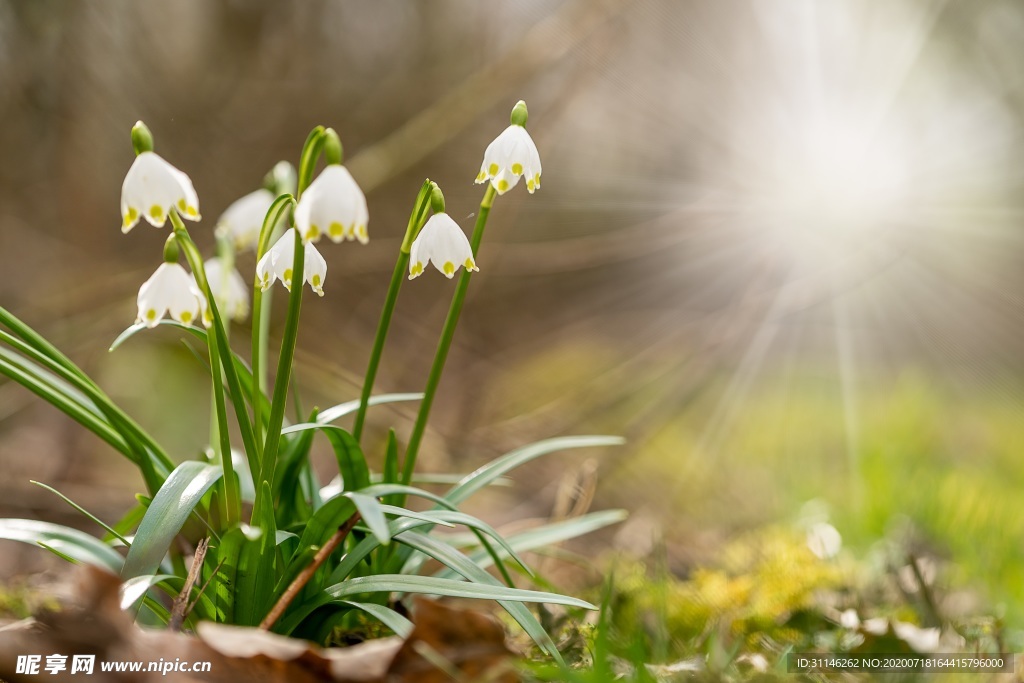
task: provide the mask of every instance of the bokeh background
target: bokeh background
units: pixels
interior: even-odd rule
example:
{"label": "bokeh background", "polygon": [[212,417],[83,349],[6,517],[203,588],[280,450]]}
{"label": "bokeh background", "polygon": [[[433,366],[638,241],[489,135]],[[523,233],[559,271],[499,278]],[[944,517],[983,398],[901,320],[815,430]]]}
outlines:
{"label": "bokeh background", "polygon": [[[193,178],[205,219],[192,230],[201,246],[213,248],[212,225],[231,201],[256,188],[276,160],[296,158],[308,129],[322,123],[340,131],[348,166],[369,197],[371,243],[324,246],[330,269],[325,298],[305,297],[297,371],[305,407],[325,406],[356,397],[394,258],[415,193],[428,175],[444,188],[450,213],[468,230],[482,190],[473,183],[485,146],[506,124],[511,105],[524,98],[544,165],[544,187],[532,197],[521,187],[497,200],[422,457],[428,470],[465,470],[519,444],[564,433],[618,433],[629,438],[624,448],[538,462],[490,500],[490,518],[508,523],[565,510],[573,485],[596,507],[625,506],[632,519],[580,548],[595,559],[610,550],[661,555],[680,576],[740,533],[760,526],[829,520],[851,552],[866,554],[882,539],[908,533],[921,552],[942,562],[951,586],[969,586],[973,600],[1021,624],[1024,587],[1017,579],[1024,556],[1024,388],[1021,381],[1024,322],[1024,75],[1024,7],[1011,0],[808,0],[720,1],[633,0],[366,2],[0,0],[0,303],[50,337],[183,460],[206,446],[209,416],[204,371],[171,328],[139,335],[110,355],[108,344],[134,320],[136,290],[158,264],[165,233],[142,224],[126,237],[119,231],[119,186],[133,158],[128,130],[140,118],[152,128],[159,152]],[[50,483],[110,522],[124,512],[141,483],[108,447],[15,384],[0,385],[0,514],[81,524],[79,516],[28,480]],[[404,287],[377,386],[383,391],[417,391],[423,385],[452,285],[432,271]],[[46,553],[8,544],[0,548],[0,576],[46,567]],[[404,436],[411,427],[411,408],[371,411],[371,444],[393,423]],[[247,279],[254,268],[251,255],[238,260]]]}

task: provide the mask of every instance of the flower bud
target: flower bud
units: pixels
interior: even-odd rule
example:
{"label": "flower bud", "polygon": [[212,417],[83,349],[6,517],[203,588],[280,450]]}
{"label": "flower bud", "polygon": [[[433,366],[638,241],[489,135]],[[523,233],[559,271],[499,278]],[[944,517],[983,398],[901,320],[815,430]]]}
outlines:
{"label": "flower bud", "polygon": [[333,128],[327,128],[324,133],[323,144],[323,151],[327,165],[341,164],[343,156],[343,149],[338,135]]}
{"label": "flower bud", "polygon": [[163,259],[165,263],[178,263],[179,257],[179,246],[175,234],[172,232],[166,240],[163,249]]}
{"label": "flower bud", "polygon": [[131,131],[132,144],[136,155],[146,152],[151,152],[154,148],[154,144],[152,134],[146,125],[140,119],[133,127]]}
{"label": "flower bud", "polygon": [[444,196],[438,185],[434,182],[431,182],[431,194],[430,199],[432,212],[436,214],[445,212],[445,201]]}
{"label": "flower bud", "polygon": [[526,103],[522,100],[519,100],[512,110],[510,117],[511,124],[525,127],[528,119],[528,112]]}

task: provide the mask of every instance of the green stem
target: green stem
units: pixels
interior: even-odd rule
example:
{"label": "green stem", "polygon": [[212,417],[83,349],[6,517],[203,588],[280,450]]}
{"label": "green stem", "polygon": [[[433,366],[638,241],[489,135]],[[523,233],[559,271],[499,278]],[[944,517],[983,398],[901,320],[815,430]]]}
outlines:
{"label": "green stem", "polygon": [[358,410],[354,421],[353,436],[358,444],[360,442],[370,397],[372,393],[376,375],[400,289],[405,277],[412,242],[422,226],[424,216],[429,205],[431,182],[427,179],[421,188],[408,223],[407,229],[392,276],[379,322],[366,373]]}
{"label": "green stem", "polygon": [[[402,472],[402,483],[408,485],[411,480],[420,446],[424,435],[429,414],[444,368],[461,312],[472,273],[464,269],[461,273],[440,338],[415,424],[408,445]],[[475,257],[478,251],[492,204],[496,193],[492,185],[488,183],[484,196],[481,202],[473,234],[470,243]]]}
{"label": "green stem", "polygon": [[[266,366],[261,360],[267,356],[268,350],[269,330],[272,296],[264,297],[261,283],[257,281],[254,285],[253,294],[253,310],[251,351],[252,387],[253,430],[255,437],[255,454],[256,462],[261,462],[264,436],[262,432],[262,397],[266,395],[267,389]],[[290,194],[283,194],[275,199],[266,214],[257,244],[256,257],[258,263],[265,253],[277,232],[276,228],[285,212],[294,206],[295,199]]]}
{"label": "green stem", "polygon": [[[296,344],[302,292],[304,281],[304,260],[305,246],[297,230],[293,233],[295,241],[290,294],[285,327],[281,348],[267,428],[267,433],[259,469],[258,490],[263,489],[262,481],[272,486],[287,399],[287,396]],[[256,524],[263,505],[273,504],[271,500],[263,500],[264,495],[258,495],[252,516],[252,524]]]}
{"label": "green stem", "polygon": [[208,306],[213,318],[213,328],[206,334],[213,382],[214,403],[217,414],[219,453],[223,474],[224,498],[223,518],[226,524],[236,521],[240,513],[240,494],[232,460],[222,377],[227,377],[230,392],[235,408],[236,416],[248,453],[253,439],[230,349],[227,345],[227,333],[205,271],[201,255],[176,211],[171,211],[169,215],[177,241],[190,265],[199,288],[205,294]]}
{"label": "green stem", "polygon": [[227,529],[233,527],[239,520],[241,509],[239,482],[234,472],[227,418],[217,334],[208,334],[207,339],[214,387],[213,391],[215,415],[215,436],[218,440],[215,448],[218,452],[223,472],[221,480],[225,494],[221,497],[221,517]]}

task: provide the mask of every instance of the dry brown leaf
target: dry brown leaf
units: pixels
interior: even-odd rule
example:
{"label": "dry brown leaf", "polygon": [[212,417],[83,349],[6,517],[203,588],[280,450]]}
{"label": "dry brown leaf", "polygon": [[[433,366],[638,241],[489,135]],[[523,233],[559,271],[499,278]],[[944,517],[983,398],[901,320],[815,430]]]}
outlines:
{"label": "dry brown leaf", "polygon": [[508,667],[512,653],[505,644],[505,631],[501,624],[491,616],[473,610],[452,608],[426,598],[416,598],[413,619],[415,628],[396,655],[388,671],[387,683],[450,683],[453,679],[457,681],[494,681],[500,683],[515,683],[519,677]]}
{"label": "dry brown leaf", "polygon": [[[119,606],[119,577],[91,567],[76,569],[71,592],[76,600],[63,602],[59,611],[39,613],[33,618],[6,625],[0,632],[0,681],[15,683],[38,681],[40,675],[51,681],[78,681],[82,675],[69,673],[24,675],[15,672],[18,655],[52,655],[95,654],[96,668],[90,679],[99,683],[232,683],[239,681],[262,683],[307,683],[330,681],[337,683],[426,683],[460,681],[489,681],[513,683],[519,679],[508,666],[511,653],[506,646],[504,628],[492,617],[472,610],[452,608],[420,597],[415,601],[413,632],[405,642],[396,637],[369,641],[355,646],[325,649],[308,642],[271,633],[260,629],[203,622],[197,627],[198,637],[178,633],[137,628]],[[192,675],[180,672],[101,673],[101,661],[155,662],[160,661],[211,662],[211,672]]]}

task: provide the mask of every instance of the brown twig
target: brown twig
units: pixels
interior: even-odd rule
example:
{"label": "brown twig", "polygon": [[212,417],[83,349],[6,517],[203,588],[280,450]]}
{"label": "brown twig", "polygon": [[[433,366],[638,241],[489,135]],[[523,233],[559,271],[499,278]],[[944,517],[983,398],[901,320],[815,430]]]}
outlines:
{"label": "brown twig", "polygon": [[207,580],[200,589],[196,597],[188,606],[185,613],[185,617],[194,609],[205,592],[224,564],[226,560],[222,559],[216,566]]}
{"label": "brown twig", "polygon": [[326,560],[334,550],[344,542],[350,532],[361,519],[359,512],[355,512],[338,529],[327,542],[315,555],[310,565],[305,568],[292,582],[260,624],[259,629],[268,630],[279,619],[286,609],[313,576],[316,571]]}
{"label": "brown twig", "polygon": [[174,599],[168,627],[170,631],[180,631],[189,602],[189,597],[199,576],[209,544],[209,537],[205,537],[197,545],[192,563],[184,585],[178,596]]}

